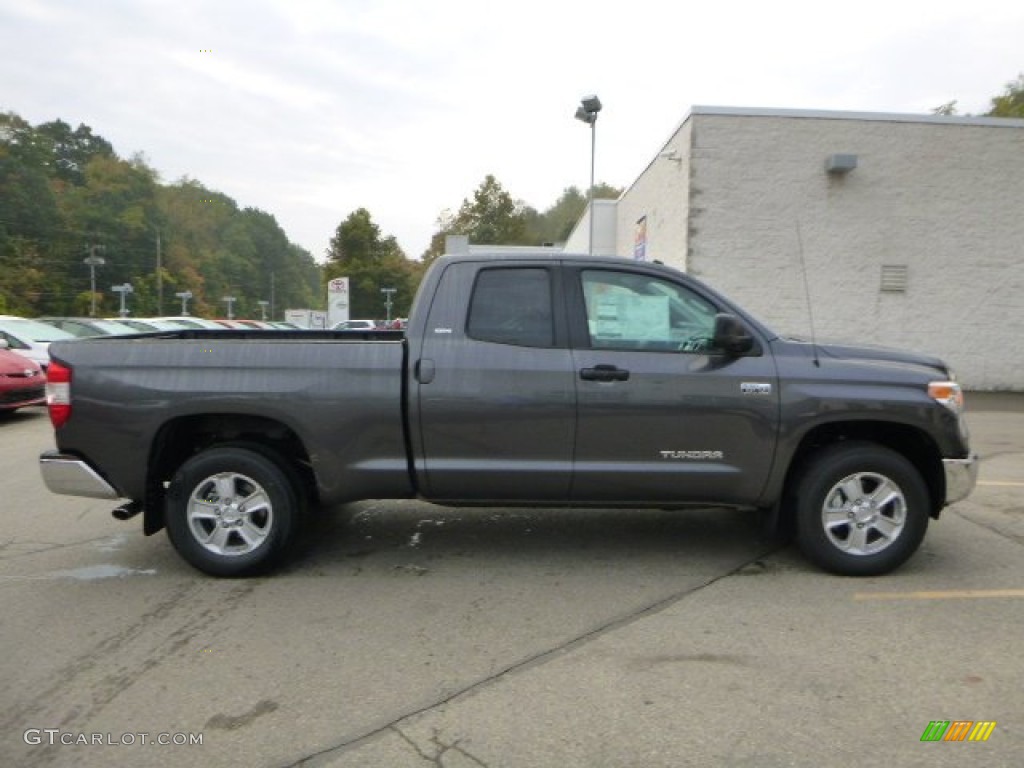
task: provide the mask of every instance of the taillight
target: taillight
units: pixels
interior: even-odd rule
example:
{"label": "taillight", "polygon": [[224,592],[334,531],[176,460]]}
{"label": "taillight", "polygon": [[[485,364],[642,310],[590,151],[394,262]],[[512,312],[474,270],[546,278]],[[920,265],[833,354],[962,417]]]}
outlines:
{"label": "taillight", "polygon": [[54,427],[58,428],[64,425],[71,416],[71,399],[70,386],[72,375],[72,369],[52,360],[47,370],[46,398],[50,419]]}

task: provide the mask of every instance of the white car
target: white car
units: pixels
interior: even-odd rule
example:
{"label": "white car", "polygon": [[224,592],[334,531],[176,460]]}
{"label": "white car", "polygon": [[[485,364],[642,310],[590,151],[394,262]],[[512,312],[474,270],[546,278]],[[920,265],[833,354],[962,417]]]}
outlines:
{"label": "white car", "polygon": [[224,326],[216,321],[189,315],[190,316],[176,316],[145,318],[139,318],[145,322],[153,320],[169,323],[181,328],[224,330]]}
{"label": "white car", "polygon": [[353,319],[340,321],[332,326],[331,330],[374,330],[378,327],[376,321],[364,319]]}
{"label": "white car", "polygon": [[46,323],[16,316],[0,315],[0,339],[6,340],[11,351],[33,360],[44,369],[48,367],[50,360],[48,350],[50,342],[77,338],[72,334]]}

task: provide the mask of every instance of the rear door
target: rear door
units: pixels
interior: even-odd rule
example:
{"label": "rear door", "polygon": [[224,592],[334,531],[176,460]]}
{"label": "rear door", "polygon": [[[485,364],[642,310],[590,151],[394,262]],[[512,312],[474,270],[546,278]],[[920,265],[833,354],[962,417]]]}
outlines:
{"label": "rear door", "polygon": [[773,360],[762,343],[757,353],[735,358],[712,348],[715,315],[723,309],[697,286],[642,268],[580,266],[566,269],[564,277],[572,297],[573,368],[576,376],[578,415],[572,500],[582,502],[647,502],[706,501],[748,503],[757,498],[764,486],[773,460],[778,412],[778,388]]}
{"label": "rear door", "polygon": [[560,270],[557,262],[455,262],[447,266],[431,303],[419,360],[412,360],[418,431],[414,436],[416,467],[427,496],[438,501],[472,501],[509,500],[561,503],[568,501],[574,441],[576,388],[572,357],[568,348],[564,300],[554,301],[560,294]]}

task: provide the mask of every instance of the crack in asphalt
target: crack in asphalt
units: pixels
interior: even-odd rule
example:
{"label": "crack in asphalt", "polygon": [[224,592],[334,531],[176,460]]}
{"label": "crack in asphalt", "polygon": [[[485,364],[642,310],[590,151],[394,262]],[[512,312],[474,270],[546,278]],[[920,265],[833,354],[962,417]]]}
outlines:
{"label": "crack in asphalt", "polygon": [[[0,561],[7,561],[67,548],[77,547],[104,541],[110,541],[113,537],[107,534],[100,536],[73,542],[59,543],[16,538],[7,540],[0,545]],[[33,546],[37,548],[27,550],[15,550],[25,546]],[[12,550],[8,554],[7,549]]]}
{"label": "crack in asphalt", "polygon": [[990,532],[1020,546],[1024,546],[1024,537],[1011,532],[1001,530],[994,525],[975,518],[972,516],[954,509],[950,509],[947,514],[953,514],[965,521]]}
{"label": "crack in asphalt", "polygon": [[485,762],[461,747],[459,738],[448,745],[440,740],[440,734],[438,729],[433,729],[433,734],[430,740],[436,751],[433,755],[428,754],[420,747],[418,743],[404,732],[396,725],[392,725],[389,729],[393,731],[415,751],[419,757],[439,768],[444,768],[444,755],[450,751],[454,751],[482,768],[489,768]]}
{"label": "crack in asphalt", "polygon": [[[59,723],[61,728],[72,729],[82,726],[108,707],[122,692],[155,668],[173,661],[207,628],[234,609],[257,588],[253,582],[236,585],[218,594],[213,604],[201,600],[210,591],[204,584],[191,582],[178,586],[166,597],[130,624],[82,650],[78,655],[48,674],[48,681],[24,700],[0,710],[0,732],[13,733],[21,724],[44,716]],[[124,648],[136,646],[144,638],[152,638],[153,646],[143,659],[123,655]],[[33,755],[29,765],[47,765],[59,759],[56,751],[44,748]],[[165,623],[182,613],[182,619],[171,622],[174,628],[165,634]]]}
{"label": "crack in asphalt", "polygon": [[[281,768],[313,768],[340,754],[363,745],[390,732],[395,732],[414,748],[421,757],[439,766],[440,753],[435,759],[428,756],[397,727],[402,723],[471,695],[512,674],[528,671],[564,654],[577,649],[614,631],[662,611],[683,600],[725,579],[738,574],[755,563],[788,547],[787,543],[774,545],[725,572],[694,586],[668,595],[625,615],[613,618],[575,637],[513,663],[492,674],[469,683],[431,703],[405,713],[382,725],[370,726],[366,733],[310,754],[293,762],[285,764]],[[435,733],[434,744],[442,747]],[[468,759],[480,760],[467,754]],[[452,749],[458,741],[447,747]]]}

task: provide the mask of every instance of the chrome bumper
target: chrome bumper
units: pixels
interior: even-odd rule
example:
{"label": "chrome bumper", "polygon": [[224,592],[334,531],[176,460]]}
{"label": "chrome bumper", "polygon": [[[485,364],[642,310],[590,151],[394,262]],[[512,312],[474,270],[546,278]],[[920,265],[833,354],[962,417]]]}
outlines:
{"label": "chrome bumper", "polygon": [[980,459],[976,454],[964,459],[943,459],[946,485],[946,504],[953,504],[967,497],[974,490],[977,480],[980,463]]}
{"label": "chrome bumper", "polygon": [[122,497],[92,467],[79,458],[54,451],[47,451],[40,455],[39,460],[40,470],[45,484],[51,492],[59,494],[104,499],[118,499]]}

